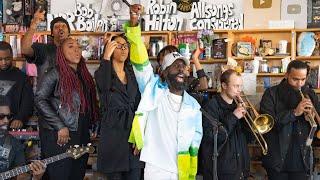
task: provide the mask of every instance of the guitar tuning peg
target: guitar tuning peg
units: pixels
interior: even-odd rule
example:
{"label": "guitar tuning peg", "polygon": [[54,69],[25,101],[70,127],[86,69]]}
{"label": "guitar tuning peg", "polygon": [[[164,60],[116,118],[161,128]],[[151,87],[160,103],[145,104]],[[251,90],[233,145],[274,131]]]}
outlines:
{"label": "guitar tuning peg", "polygon": [[88,142],[87,146],[91,146],[93,144],[89,143]]}
{"label": "guitar tuning peg", "polygon": [[78,145],[74,145],[75,148],[78,148],[80,146]]}

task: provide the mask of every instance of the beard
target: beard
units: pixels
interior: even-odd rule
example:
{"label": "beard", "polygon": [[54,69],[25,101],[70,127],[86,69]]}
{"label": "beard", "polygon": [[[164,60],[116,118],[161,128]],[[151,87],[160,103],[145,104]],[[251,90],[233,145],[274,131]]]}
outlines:
{"label": "beard", "polygon": [[0,137],[5,135],[8,131],[8,125],[4,125],[0,126]]}
{"label": "beard", "polygon": [[[172,74],[168,73],[168,76],[167,74],[166,80],[168,84],[170,89],[172,88],[176,90],[183,91],[181,90],[186,90],[188,86],[187,79],[186,75],[183,74],[184,73],[180,73]],[[178,82],[176,78],[176,77],[181,74],[182,74],[184,75],[184,81],[182,82]]]}

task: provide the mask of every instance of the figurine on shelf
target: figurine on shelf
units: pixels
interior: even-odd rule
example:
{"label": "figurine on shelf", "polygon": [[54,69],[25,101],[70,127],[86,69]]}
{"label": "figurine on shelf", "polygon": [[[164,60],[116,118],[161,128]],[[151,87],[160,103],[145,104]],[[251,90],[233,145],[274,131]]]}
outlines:
{"label": "figurine on shelf", "polygon": [[315,48],[312,55],[315,56],[319,56],[320,54],[320,32],[316,32],[314,37],[316,44],[315,43]]}
{"label": "figurine on shelf", "polygon": [[202,47],[201,45],[203,44],[205,51],[205,57],[207,58],[211,58],[211,50],[213,38],[214,32],[211,30],[200,30],[199,32],[198,30],[197,37],[199,40],[200,47]]}
{"label": "figurine on shelf", "polygon": [[297,48],[297,52],[298,56],[311,56],[315,48],[316,43],[315,38],[314,39],[315,33],[313,32],[303,32],[299,35],[298,39]]}

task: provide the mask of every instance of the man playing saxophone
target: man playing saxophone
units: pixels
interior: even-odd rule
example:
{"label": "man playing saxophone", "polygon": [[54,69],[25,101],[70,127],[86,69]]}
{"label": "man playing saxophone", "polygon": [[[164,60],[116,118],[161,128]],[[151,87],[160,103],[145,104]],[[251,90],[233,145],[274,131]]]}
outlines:
{"label": "man playing saxophone", "polygon": [[[221,93],[216,95],[205,105],[204,110],[210,114],[215,119],[223,124],[228,134],[228,138],[225,144],[219,153],[217,167],[218,180],[226,180],[247,179],[249,172],[249,156],[247,142],[244,132],[244,122],[243,118],[246,110],[243,106],[237,105],[234,99],[241,94],[242,86],[242,79],[240,74],[233,70],[229,69],[222,74],[220,79],[221,81]],[[204,180],[213,180],[213,163],[212,159],[213,153],[213,128],[208,119],[204,115],[203,124],[203,129],[204,135],[202,140],[200,153]],[[218,136],[218,146],[222,144],[226,139],[225,133],[219,131]]]}
{"label": "man playing saxophone", "polygon": [[260,103],[260,112],[271,115],[275,121],[275,127],[268,133],[265,136],[269,148],[268,154],[262,157],[263,165],[267,172],[269,180],[307,180],[310,166],[309,161],[310,153],[310,149],[307,145],[308,136],[311,129],[310,123],[306,117],[314,117],[312,110],[315,109],[319,112],[319,105],[317,96],[313,90],[306,85],[306,82],[310,67],[304,62],[295,60],[289,63],[285,77],[279,84],[270,88],[265,91]]}

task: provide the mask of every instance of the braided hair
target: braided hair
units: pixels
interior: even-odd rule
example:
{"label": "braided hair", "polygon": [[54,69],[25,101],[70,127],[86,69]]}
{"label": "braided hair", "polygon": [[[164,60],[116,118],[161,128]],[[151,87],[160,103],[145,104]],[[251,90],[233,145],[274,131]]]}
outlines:
{"label": "braided hair", "polygon": [[[59,75],[59,84],[58,88],[61,95],[61,99],[62,105],[66,105],[68,107],[72,110],[74,110],[73,103],[74,92],[77,92],[80,98],[81,105],[80,112],[83,113],[89,110],[91,112],[90,116],[94,121],[98,119],[98,106],[96,94],[96,90],[94,82],[92,77],[87,68],[83,57],[81,57],[80,61],[77,66],[77,70],[83,80],[84,84],[83,83],[81,87],[81,82],[76,73],[68,64],[68,62],[63,53],[62,45],[57,50],[57,55],[56,62],[57,68]],[[84,91],[88,91],[88,97],[85,97]],[[66,40],[63,42],[66,42],[67,38]]]}

